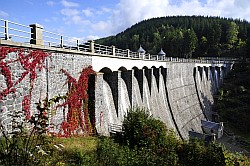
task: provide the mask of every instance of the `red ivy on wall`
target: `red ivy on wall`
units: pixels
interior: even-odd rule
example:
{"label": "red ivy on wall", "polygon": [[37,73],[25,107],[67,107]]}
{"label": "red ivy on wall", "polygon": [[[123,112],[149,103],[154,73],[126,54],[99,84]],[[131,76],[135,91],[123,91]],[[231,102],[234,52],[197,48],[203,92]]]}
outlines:
{"label": "red ivy on wall", "polygon": [[89,67],[83,69],[80,76],[78,81],[74,78],[66,71],[62,69],[61,71],[67,76],[70,87],[67,98],[67,100],[62,104],[63,106],[68,105],[69,110],[68,111],[67,118],[67,122],[66,120],[62,123],[61,127],[64,132],[64,133],[60,135],[67,137],[78,133],[75,133],[80,129],[86,134],[91,133],[92,128],[89,117],[88,108],[88,96],[87,92],[88,88],[88,80],[90,75],[95,73],[95,72],[90,65]]}
{"label": "red ivy on wall", "polygon": [[[45,67],[44,65],[45,59],[48,55],[49,57],[51,55],[40,50],[35,50],[25,51],[22,49],[13,48],[5,47],[0,47],[0,68],[1,74],[5,77],[7,88],[3,89],[0,93],[0,101],[9,94],[17,92],[15,86],[19,84],[26,76],[29,76],[30,80],[30,86],[29,93],[26,97],[25,95],[22,103],[23,109],[25,113],[26,117],[26,119],[30,119],[30,111],[31,93],[33,89],[34,85],[34,82],[37,76],[37,72],[36,74],[37,69],[40,70]],[[8,65],[15,62],[19,62],[24,70],[21,74],[20,79],[19,77],[17,81],[13,82],[10,66]],[[12,53],[10,52],[14,52],[18,55],[16,59],[7,61],[5,59],[8,53]]]}
{"label": "red ivy on wall", "polygon": [[[6,83],[7,87],[0,92],[0,101],[2,101],[4,96],[5,98],[10,94],[16,92],[16,86],[23,81],[24,77],[29,77],[30,84],[29,93],[28,95],[24,96],[22,103],[22,107],[27,120],[31,119],[30,108],[32,93],[34,86],[35,79],[37,78],[37,70],[41,70],[44,68],[46,68],[44,64],[46,57],[50,56],[51,54],[44,52],[40,50],[33,50],[25,51],[22,49],[18,48],[0,47],[0,72],[5,78]],[[63,133],[59,134],[61,136],[68,137],[76,134],[79,129],[85,134],[92,133],[92,127],[90,121],[90,117],[88,111],[88,92],[87,94],[88,86],[88,80],[90,75],[95,73],[91,66],[88,67],[83,69],[79,78],[78,81],[74,78],[66,71],[64,69],[60,70],[67,76],[68,83],[70,86],[69,92],[67,94],[66,101],[58,106],[68,106],[67,120],[66,118],[61,125]],[[22,65],[23,71],[18,79],[15,82],[12,77],[10,65],[12,63],[18,63]],[[14,52],[17,54],[17,58],[13,60],[6,60],[7,56],[10,52]]]}

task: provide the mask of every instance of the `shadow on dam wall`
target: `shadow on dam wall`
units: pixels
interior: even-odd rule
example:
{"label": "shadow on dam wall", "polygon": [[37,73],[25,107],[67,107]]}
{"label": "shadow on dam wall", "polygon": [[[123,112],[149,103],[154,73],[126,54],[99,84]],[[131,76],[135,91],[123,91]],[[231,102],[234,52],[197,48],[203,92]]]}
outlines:
{"label": "shadow on dam wall", "polygon": [[189,131],[193,131],[203,133],[201,126],[201,120],[211,120],[211,106],[213,103],[213,95],[218,88],[220,79],[222,80],[220,73],[224,71],[219,68],[209,67],[196,67],[194,63],[168,63],[166,68],[162,67],[158,68],[145,68],[141,69],[135,68],[131,70],[121,71],[110,73],[103,73],[96,76],[96,112],[96,128],[98,133],[104,135],[109,135],[109,124],[116,124],[121,125],[128,108],[137,106],[147,108],[152,116],[164,122],[168,128],[172,128],[182,139],[189,139]]}

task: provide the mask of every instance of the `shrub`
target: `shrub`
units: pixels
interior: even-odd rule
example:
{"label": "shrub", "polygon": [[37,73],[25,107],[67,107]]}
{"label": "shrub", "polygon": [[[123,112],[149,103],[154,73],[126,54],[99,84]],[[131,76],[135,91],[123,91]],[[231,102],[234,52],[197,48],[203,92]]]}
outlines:
{"label": "shrub", "polygon": [[151,165],[154,163],[161,163],[164,165],[175,165],[177,161],[176,146],[177,148],[178,140],[173,131],[167,129],[166,125],[161,121],[156,119],[149,115],[149,113],[147,110],[139,108],[130,109],[124,119],[123,126],[124,130],[123,143],[128,146],[132,149],[137,149],[138,154],[140,154],[140,162],[143,161],[142,165]]}
{"label": "shrub", "polygon": [[190,142],[183,142],[183,144],[179,147],[178,151],[179,161],[180,165],[187,166],[194,166],[192,165],[199,166],[212,166],[210,165],[217,166],[221,166],[225,165],[225,160],[223,152],[222,147],[219,146],[215,144],[211,144],[207,146],[204,145],[204,142],[194,139],[192,139],[188,141]]}
{"label": "shrub", "polygon": [[137,160],[136,159],[136,151],[130,149],[126,146],[122,146],[117,143],[112,139],[105,137],[101,137],[98,143],[97,152],[99,163],[99,165],[119,166],[130,165],[137,165],[139,164],[135,164]]}
{"label": "shrub", "polygon": [[142,147],[153,148],[157,148],[163,146],[166,142],[167,139],[172,139],[173,143],[176,138],[173,133],[173,132],[167,130],[166,126],[162,121],[155,119],[151,116],[149,114],[147,110],[139,108],[132,108],[134,109],[130,109],[125,117],[123,124],[124,134],[123,140],[125,144],[129,145],[129,147],[134,148],[135,146],[139,148]]}

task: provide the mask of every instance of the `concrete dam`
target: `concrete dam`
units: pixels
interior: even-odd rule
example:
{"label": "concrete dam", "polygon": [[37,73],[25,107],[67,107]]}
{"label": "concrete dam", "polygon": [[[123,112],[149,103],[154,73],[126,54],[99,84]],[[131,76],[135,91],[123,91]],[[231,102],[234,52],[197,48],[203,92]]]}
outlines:
{"label": "concrete dam", "polygon": [[[24,53],[21,57],[20,51],[13,51],[8,53],[0,58],[2,66],[0,66],[0,91],[1,95],[15,87],[15,91],[2,96],[0,100],[0,122],[5,130],[11,130],[11,124],[12,120],[10,115],[23,109],[23,101],[27,95],[31,95],[31,115],[36,112],[36,104],[39,100],[47,98],[50,99],[59,95],[63,96],[68,92],[67,77],[60,71],[63,69],[69,73],[73,78],[78,79],[82,70],[91,65],[96,74],[90,83],[91,91],[90,97],[93,103],[94,112],[95,126],[97,133],[101,135],[110,135],[110,124],[121,125],[128,109],[132,107],[140,107],[147,108],[152,116],[164,122],[168,128],[173,129],[178,136],[184,139],[189,139],[189,131],[193,131],[202,133],[201,120],[212,120],[216,118],[216,114],[212,112],[211,107],[213,104],[213,96],[217,91],[225,76],[231,69],[233,62],[219,59],[213,60],[184,59],[146,54],[142,54],[128,50],[122,50],[118,49],[113,46],[102,46],[91,41],[84,44],[66,48],[62,42],[60,47],[56,46],[46,45],[40,40],[32,38],[32,43],[20,43],[5,39],[0,39],[0,48],[15,48],[22,49]],[[43,58],[43,63],[41,68],[31,71],[24,66],[20,58],[29,55],[29,53],[36,50],[39,50],[51,55]],[[65,110],[58,108],[57,112],[49,113],[49,122],[53,127],[53,132],[58,132],[62,123],[65,119]],[[34,58],[31,58],[27,63],[32,65]],[[22,79],[23,73],[30,73]],[[9,74],[4,70],[7,66]],[[38,29],[33,33],[38,33]],[[10,84],[11,81],[15,83]]]}
{"label": "concrete dam", "polygon": [[[61,53],[52,53],[50,57],[45,60],[46,69],[37,72],[37,76],[32,93],[31,110],[36,110],[36,104],[40,99],[44,99],[47,94],[49,99],[59,95],[65,95],[69,89],[65,84],[68,78],[59,70],[63,69],[68,71],[74,78],[78,78],[81,71],[84,67],[91,65],[97,73],[95,77],[93,99],[94,97],[95,119],[95,126],[98,133],[102,135],[109,135],[109,125],[114,124],[121,125],[124,117],[127,111],[130,107],[140,107],[147,108],[152,116],[164,122],[168,128],[173,129],[182,139],[188,139],[190,131],[202,132],[201,124],[201,120],[212,120],[211,106],[213,103],[213,97],[224,77],[230,69],[232,64],[228,63],[220,63],[216,64],[195,62],[167,61],[160,61],[115,57],[107,57],[100,55],[93,54],[92,56],[87,54]],[[24,78],[22,82],[15,87],[18,91],[3,98],[0,102],[1,109],[0,116],[1,123],[6,126],[11,123],[11,117],[7,116],[14,111],[22,110],[22,102],[24,98],[29,92],[30,81],[29,78]],[[65,118],[63,111],[59,109],[51,118],[50,123],[53,123],[55,132],[59,131],[60,125]],[[23,70],[19,62],[14,61],[10,66],[13,80],[18,80]],[[14,60],[18,58],[18,54],[14,52],[7,54],[5,61]],[[1,91],[8,86],[4,77],[3,73],[0,73]],[[120,64],[119,68],[113,64]]]}
{"label": "concrete dam", "polygon": [[96,87],[96,127],[98,132],[108,136],[109,132],[108,127],[111,124],[121,124],[128,108],[137,106],[149,109],[151,115],[165,123],[167,127],[173,129],[182,139],[189,139],[189,131],[193,131],[202,133],[201,120],[212,120],[213,112],[210,110],[213,103],[213,96],[217,91],[222,81],[230,66],[213,67],[205,66],[199,66],[195,63],[180,63],[166,62],[165,67],[155,68],[145,68],[141,69],[135,68],[131,70],[111,72],[105,71],[101,74],[97,74]]}

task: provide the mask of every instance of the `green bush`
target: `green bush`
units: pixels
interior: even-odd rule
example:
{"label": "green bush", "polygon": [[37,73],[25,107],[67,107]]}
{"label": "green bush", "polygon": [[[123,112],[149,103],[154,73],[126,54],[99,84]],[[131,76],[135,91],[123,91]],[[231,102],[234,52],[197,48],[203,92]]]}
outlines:
{"label": "green bush", "polygon": [[136,151],[130,149],[126,146],[122,146],[115,142],[113,139],[105,137],[101,137],[98,143],[97,152],[97,153],[99,164],[100,165],[119,166],[129,165],[133,165],[137,162],[136,157],[139,157],[136,155]]}
{"label": "green bush", "polygon": [[170,153],[166,153],[162,151],[160,151],[164,153],[160,154],[158,153],[152,149],[144,148],[143,147],[139,148],[136,147],[132,149],[125,145],[121,145],[117,143],[112,139],[108,138],[101,138],[98,144],[97,152],[98,156],[99,165],[120,166],[145,166],[150,165],[148,166],[157,165],[176,165],[177,160],[176,159],[176,155],[173,156],[175,157],[171,160],[170,156],[167,155]]}
{"label": "green bush", "polygon": [[64,150],[63,152],[63,156],[65,160],[64,163],[68,166],[79,165],[90,166],[94,166],[98,164],[97,161],[96,154],[95,150],[94,152],[90,151],[84,151],[76,149],[74,150]]}
{"label": "green bush", "polygon": [[123,140],[125,144],[132,148],[136,147],[141,148],[139,147],[156,148],[161,147],[165,144],[167,139],[171,139],[171,142],[175,143],[176,138],[173,133],[173,132],[167,130],[166,126],[162,121],[155,119],[151,116],[149,114],[147,110],[139,108],[133,108],[128,111],[127,116],[125,116],[123,124],[124,133]]}
{"label": "green bush", "polygon": [[213,144],[206,146],[203,144],[205,143],[199,140],[193,139],[187,142],[183,142],[183,144],[179,147],[178,152],[179,160],[179,164],[185,166],[212,166],[210,165],[217,166],[221,166],[225,165],[225,160],[222,148],[220,146]]}

